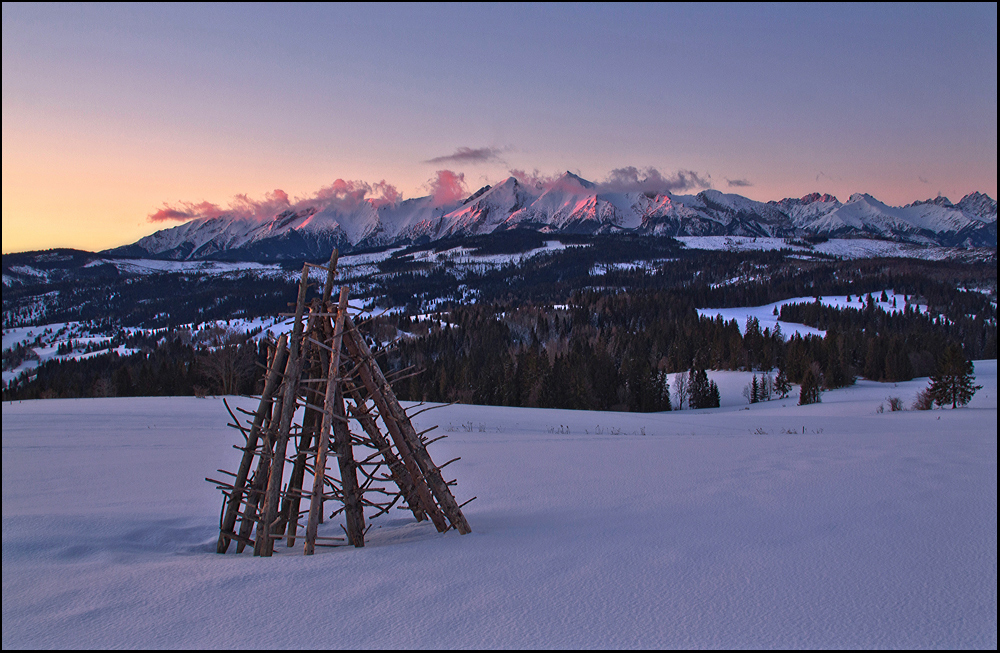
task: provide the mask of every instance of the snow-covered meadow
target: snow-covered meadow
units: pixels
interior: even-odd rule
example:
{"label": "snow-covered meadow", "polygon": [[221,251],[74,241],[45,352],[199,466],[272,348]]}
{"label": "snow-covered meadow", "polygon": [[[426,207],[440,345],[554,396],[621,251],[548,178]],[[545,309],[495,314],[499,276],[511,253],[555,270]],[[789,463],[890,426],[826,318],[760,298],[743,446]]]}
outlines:
{"label": "snow-covered meadow", "polygon": [[813,245],[776,237],[723,236],[680,236],[676,239],[690,249],[735,251],[770,251],[787,250],[806,257],[817,254],[848,260],[883,257],[888,258],[910,258],[936,261],[945,260],[960,260],[969,261],[988,260],[996,255],[988,248],[971,248],[967,249],[863,238],[833,238]]}
{"label": "snow-covered meadow", "polygon": [[823,394],[822,404],[800,407],[792,397],[747,407],[738,393],[747,380],[735,372],[719,373],[723,408],[655,414],[607,413],[455,405],[419,415],[417,429],[437,424],[451,437],[430,446],[437,462],[463,457],[447,470],[458,479],[457,499],[478,498],[464,508],[474,533],[441,535],[401,510],[375,521],[364,548],[323,548],[312,558],[282,546],[272,559],[214,552],[221,496],[203,477],[233,466],[238,454],[221,399],[174,398],[52,400],[5,404],[2,411],[2,647],[307,648],[798,647],[997,648],[997,362],[976,362],[977,383],[984,386],[966,409],[889,413],[885,398],[898,395],[908,407],[926,379],[893,385],[868,382]]}
{"label": "snow-covered meadow", "polygon": [[[825,337],[826,331],[802,324],[780,321],[777,317],[783,305],[808,304],[818,301],[823,305],[839,309],[852,308],[861,311],[865,306],[865,295],[841,295],[837,296],[826,295],[818,297],[803,297],[781,300],[767,305],[752,307],[718,308],[697,308],[699,316],[711,318],[720,317],[727,322],[735,319],[742,335],[746,333],[746,321],[750,318],[757,319],[761,330],[768,329],[772,332],[779,325],[786,339],[797,332],[802,338],[810,335]],[[902,294],[897,295],[894,290],[890,289],[872,294],[873,304],[888,314],[902,312],[909,301],[909,296]],[[912,303],[909,308],[919,313],[927,313],[928,309],[927,305]],[[883,292],[888,300],[880,301]]]}

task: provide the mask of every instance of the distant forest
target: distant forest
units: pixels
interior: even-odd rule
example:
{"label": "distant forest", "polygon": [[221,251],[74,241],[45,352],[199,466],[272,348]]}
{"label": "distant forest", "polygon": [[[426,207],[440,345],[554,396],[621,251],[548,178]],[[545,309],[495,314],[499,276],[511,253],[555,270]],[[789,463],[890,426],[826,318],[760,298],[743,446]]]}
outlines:
{"label": "distant forest", "polygon": [[[932,307],[926,316],[907,307],[895,314],[886,313],[868,295],[857,295],[860,308],[836,309],[814,302],[781,308],[782,321],[802,323],[827,331],[826,338],[791,336],[763,329],[753,320],[743,325],[697,315],[696,306],[764,304],[788,296],[808,294],[805,282],[775,280],[713,288],[701,283],[681,288],[584,289],[572,292],[564,304],[509,299],[463,305],[454,303],[422,319],[395,315],[378,318],[368,325],[369,335],[387,371],[420,372],[401,381],[396,388],[401,399],[602,410],[658,411],[671,409],[669,385],[675,373],[692,369],[781,370],[792,383],[799,383],[810,366],[818,363],[823,388],[850,386],[860,376],[881,381],[901,381],[934,373],[938,356],[950,343],[958,344],[969,359],[996,358],[996,309],[985,294],[955,290],[950,284],[918,276],[910,280],[865,279],[865,287],[893,287]],[[191,342],[190,333],[177,329],[153,336],[121,335],[114,341],[140,350],[131,356],[103,355],[79,361],[50,362],[40,366],[34,378],[5,389],[3,400],[51,397],[169,395],[259,392],[260,367],[266,359],[266,345],[233,333],[211,346]],[[857,289],[862,283],[823,283],[824,292]]]}
{"label": "distant forest", "polygon": [[399,370],[412,366],[427,371],[402,383],[399,396],[411,400],[456,401],[485,404],[607,410],[654,411],[670,409],[666,385],[674,372],[696,369],[765,371],[781,369],[792,383],[800,383],[808,367],[817,362],[825,389],[852,385],[858,376],[880,381],[902,381],[935,373],[938,355],[949,343],[959,343],[969,359],[997,358],[995,308],[968,292],[964,298],[980,312],[953,320],[906,310],[891,316],[869,300],[863,309],[836,309],[813,303],[783,307],[781,320],[802,323],[828,331],[826,337],[790,337],[761,328],[755,319],[744,325],[698,316],[690,296],[682,292],[651,291],[610,294],[591,291],[576,293],[564,311],[529,305],[477,305],[451,308],[444,324],[399,320],[398,329],[422,335],[418,338],[404,338],[384,354],[389,369]]}
{"label": "distant forest", "polygon": [[[366,297],[377,305],[403,308],[404,313],[376,318],[366,328],[386,370],[410,374],[396,386],[401,399],[505,405],[658,412],[671,407],[667,384],[683,370],[782,370],[787,379],[797,384],[811,367],[825,388],[848,386],[859,376],[882,381],[900,381],[933,374],[947,345],[957,344],[968,359],[997,358],[995,297],[964,288],[997,288],[996,261],[977,262],[876,259],[843,261],[817,254],[806,260],[789,251],[744,252],[687,250],[674,239],[620,235],[558,236],[565,248],[500,266],[459,266],[447,256],[457,248],[480,255],[517,254],[543,247],[550,236],[527,230],[503,234],[416,245],[392,254],[367,271],[345,279],[355,297]],[[179,273],[128,276],[109,265],[88,265],[82,252],[52,258],[51,282],[4,288],[4,327],[35,323],[37,306],[44,306],[46,322],[86,321],[113,337],[111,344],[138,350],[133,355],[101,354],[84,360],[50,361],[4,390],[3,400],[49,397],[175,395],[258,392],[267,345],[242,334],[221,331],[213,342],[195,341],[185,325],[281,313],[295,296],[294,278],[302,263],[286,263],[289,278],[260,278],[247,273],[218,276]],[[790,298],[849,294],[862,301],[857,308],[835,309],[814,301],[781,309],[781,320],[809,325],[828,332],[824,339],[773,333],[752,322],[744,325],[699,316],[695,308],[758,306]],[[867,297],[888,288],[930,308],[926,316],[906,307],[889,315]],[[4,369],[13,369],[29,352],[16,348],[4,352]],[[154,335],[128,335],[123,325],[160,330]],[[5,270],[23,262],[15,256],[5,256]]]}

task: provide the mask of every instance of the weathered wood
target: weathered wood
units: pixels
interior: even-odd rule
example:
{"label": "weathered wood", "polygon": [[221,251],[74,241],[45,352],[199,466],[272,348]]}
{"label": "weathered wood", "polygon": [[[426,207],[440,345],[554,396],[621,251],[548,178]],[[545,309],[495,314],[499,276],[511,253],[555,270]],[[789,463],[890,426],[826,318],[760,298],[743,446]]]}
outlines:
{"label": "weathered wood", "polygon": [[[237,515],[236,513],[244,492],[258,441],[265,418],[271,407],[273,396],[280,383],[277,371],[285,362],[287,338],[283,334],[279,339],[271,365],[265,380],[265,385],[257,412],[254,416],[254,420],[247,438],[247,446],[234,482],[235,490],[231,498],[221,525],[221,531],[234,531]],[[217,545],[217,553],[225,553],[229,546],[230,538],[222,532]]]}
{"label": "weathered wood", "polygon": [[[347,543],[360,547],[371,524],[366,524],[364,510],[371,507],[373,518],[386,513],[403,498],[418,521],[429,518],[441,533],[453,528],[464,534],[471,531],[451,491],[440,470],[455,460],[436,467],[426,450],[426,431],[417,433],[392,389],[392,383],[412,376],[412,368],[401,370],[387,378],[348,312],[348,289],[342,286],[338,306],[329,303],[339,253],[334,249],[329,266],[303,265],[291,334],[283,340],[284,363],[270,355],[260,405],[255,413],[237,409],[248,416],[245,429],[229,405],[225,405],[246,442],[239,472],[218,471],[233,477],[233,484],[208,478],[223,491],[219,552],[235,539],[238,553],[249,544],[259,556],[272,556],[276,539],[294,547],[300,517],[308,515],[304,536],[307,556],[334,538],[317,536],[317,528],[323,520],[323,500],[339,501],[331,517],[344,511]],[[305,325],[305,303],[311,267],[328,270],[322,298],[314,299]],[[330,456],[338,458],[339,480],[326,475]],[[354,457],[355,446],[368,447],[370,455],[357,462]],[[351,434],[349,415],[360,423],[365,435]],[[294,414],[300,405],[306,408],[301,425],[295,423]],[[311,492],[302,488],[306,473],[312,473],[313,485]],[[286,484],[283,474],[285,461],[292,467]],[[299,509],[302,497],[310,498],[308,510]],[[290,438],[295,440],[293,456],[286,455]],[[256,455],[256,471],[248,478]],[[386,498],[376,501],[372,492]],[[390,481],[400,490],[391,492]],[[379,429],[379,417],[387,430]]]}
{"label": "weathered wood", "polygon": [[435,405],[424,408],[412,414],[407,414],[408,418],[411,420],[418,415],[433,410],[443,408],[454,405],[458,403],[457,401],[453,401],[446,404]]}
{"label": "weathered wood", "polygon": [[302,344],[303,326],[302,319],[305,309],[305,299],[308,287],[308,266],[304,265],[302,270],[296,307],[295,322],[290,340],[288,360],[285,371],[283,405],[278,428],[273,460],[270,469],[264,507],[264,533],[258,533],[255,553],[267,557],[273,554],[273,542],[269,536],[272,530],[277,524],[279,495],[281,488],[285,454],[292,421],[296,407],[298,391],[298,380],[301,375],[302,365]]}
{"label": "weathered wood", "polygon": [[[263,530],[261,516],[261,511],[266,493],[266,489],[274,447],[277,429],[283,409],[283,393],[280,388],[275,394],[270,409],[266,414],[262,432],[261,445],[258,452],[258,463],[251,482],[247,508],[240,524],[239,534],[243,537],[248,539],[255,526],[258,532]],[[245,543],[237,541],[237,553],[242,552]],[[255,554],[263,544],[256,544],[261,540],[258,536],[255,540]],[[281,366],[275,366],[278,370]]]}
{"label": "weathered wood", "polygon": [[248,545],[252,546],[255,544],[254,541],[244,537],[231,531],[223,531],[223,535],[232,540],[236,540],[245,546]]}
{"label": "weathered wood", "polygon": [[377,380],[381,375],[363,338],[348,317],[346,324],[345,342],[349,352],[355,359],[364,363],[359,368],[359,374],[392,438],[398,453],[414,484],[415,494],[424,512],[431,520],[439,532],[445,532],[448,528],[446,517],[435,501],[430,489],[415,459],[409,444],[392,413],[382,389],[384,378]]}
{"label": "weathered wood", "polygon": [[[365,526],[362,499],[362,489],[358,487],[357,467],[353,454],[353,446],[351,434],[346,420],[346,413],[342,386],[336,382],[332,403],[332,415],[345,417],[345,421],[332,421],[334,449],[337,453],[345,512],[346,530],[349,542],[356,547],[364,547]],[[337,327],[334,332],[335,344],[338,354],[342,345],[344,326],[347,318],[348,296],[345,288],[341,292],[337,321]],[[338,357],[338,373],[340,358]]]}
{"label": "weathered wood", "polygon": [[344,320],[346,316],[348,293],[347,287],[341,287],[340,304],[334,330],[332,353],[330,357],[323,415],[319,435],[314,472],[314,480],[304,548],[304,553],[311,556],[314,552],[318,526],[322,511],[322,494],[330,432],[333,422],[333,404],[335,397],[337,384],[334,380],[339,375],[341,344]]}
{"label": "weathered wood", "polygon": [[[312,493],[300,493],[304,479],[307,455],[314,440],[318,443],[320,430],[324,411],[307,404],[303,420],[303,430],[298,443],[297,454],[289,481],[289,489],[296,492],[286,496],[286,504],[282,511],[288,525],[288,537],[285,542],[289,548],[294,547],[298,525],[291,515],[298,514],[302,496],[308,496]],[[319,335],[323,330],[318,314],[325,309],[326,304],[317,299],[313,303],[310,318],[310,328],[305,337],[305,342],[321,345],[307,334]],[[323,362],[328,358],[320,351],[315,351],[312,357],[311,374],[320,377],[323,373]],[[324,296],[327,289],[332,287],[333,279],[336,273],[337,249],[333,253],[324,288]]]}
{"label": "weathered wood", "polygon": [[294,459],[292,471],[289,480],[288,488],[285,492],[284,504],[281,511],[288,525],[288,534],[287,543],[290,548],[294,545],[297,528],[295,521],[290,519],[291,515],[296,514],[299,510],[302,495],[307,493],[301,492],[306,470],[306,460],[309,453],[315,431],[317,431],[322,417],[316,410],[307,407],[303,419],[302,432],[299,438],[296,455]]}
{"label": "weathered wood", "polygon": [[[346,425],[349,424],[349,420],[346,416],[334,414],[331,419],[336,422],[340,422]],[[315,409],[321,411],[323,410],[323,407],[311,403],[303,400],[303,405],[306,407]]]}
{"label": "weathered wood", "polygon": [[417,495],[415,486],[412,478],[406,467],[392,451],[388,442],[379,430],[374,419],[368,411],[361,408],[363,401],[359,392],[355,391],[351,394],[355,404],[351,411],[378,450],[390,471],[391,479],[399,488],[407,504],[417,521],[426,520],[427,516]]}
{"label": "weathered wood", "polygon": [[405,412],[372,356],[364,340],[348,317],[347,324],[347,338],[357,350],[360,357],[368,362],[367,368],[373,384],[368,390],[374,398],[377,392],[381,394],[386,405],[385,411],[379,406],[380,413],[391,418],[387,423],[393,420],[409,448],[441,509],[453,526],[462,534],[470,533],[471,529],[455,499],[416,433]]}
{"label": "weathered wood", "polygon": [[336,277],[339,257],[339,249],[333,248],[327,270],[328,273],[322,294],[321,307],[325,308],[330,303],[332,295],[333,282]]}
{"label": "weathered wood", "polygon": [[[364,547],[364,522],[363,507],[361,501],[361,491],[358,486],[357,473],[357,466],[353,457],[353,447],[348,424],[335,420],[332,424],[335,448],[338,454],[338,465],[340,469],[342,490],[344,499],[346,531],[350,542],[357,547]],[[344,416],[345,410],[342,392],[338,385],[333,402],[334,414]]]}

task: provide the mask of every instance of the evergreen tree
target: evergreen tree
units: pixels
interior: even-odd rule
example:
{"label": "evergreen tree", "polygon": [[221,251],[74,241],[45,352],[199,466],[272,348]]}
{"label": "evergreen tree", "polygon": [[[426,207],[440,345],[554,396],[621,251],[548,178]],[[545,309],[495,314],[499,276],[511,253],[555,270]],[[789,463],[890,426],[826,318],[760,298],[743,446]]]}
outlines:
{"label": "evergreen tree", "polygon": [[935,404],[941,406],[951,403],[953,409],[957,407],[966,405],[981,386],[974,384],[974,364],[965,358],[960,345],[951,343],[945,350],[938,364],[938,371],[930,377],[930,392]]}
{"label": "evergreen tree", "polygon": [[720,407],[721,402],[719,389],[717,385],[714,380],[710,382],[709,400],[709,404],[707,407],[711,408],[715,408]]}
{"label": "evergreen tree", "polygon": [[699,368],[690,370],[689,379],[689,404],[691,408],[698,409],[712,407],[711,385],[707,377],[706,371],[702,368]]}
{"label": "evergreen tree", "polygon": [[785,369],[779,369],[778,374],[774,382],[774,390],[778,393],[779,398],[783,399],[787,397],[791,390],[791,384],[784,370]]}
{"label": "evergreen tree", "polygon": [[814,361],[806,370],[803,376],[800,393],[799,405],[804,405],[818,403],[820,402],[821,374],[819,372],[818,365]]}

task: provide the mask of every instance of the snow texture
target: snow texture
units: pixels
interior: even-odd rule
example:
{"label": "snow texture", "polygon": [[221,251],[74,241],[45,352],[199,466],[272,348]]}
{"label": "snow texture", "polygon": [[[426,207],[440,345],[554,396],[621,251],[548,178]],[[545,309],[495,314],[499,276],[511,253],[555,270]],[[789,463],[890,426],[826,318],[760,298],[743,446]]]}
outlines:
{"label": "snow texture", "polygon": [[[792,398],[746,407],[725,395],[723,408],[648,415],[454,405],[416,417],[418,430],[438,423],[451,437],[430,447],[436,461],[462,456],[448,471],[459,479],[458,500],[479,497],[464,509],[474,533],[439,535],[428,522],[414,523],[403,510],[375,521],[364,548],[322,549],[312,558],[281,546],[273,559],[214,553],[220,494],[202,478],[236,465],[235,439],[219,399],[173,398],[50,400],[8,404],[3,407],[2,648],[541,648],[995,648],[997,644],[997,522],[996,361],[976,362],[977,382],[984,386],[966,409],[877,413],[888,395],[909,404],[927,379],[894,385],[869,382],[823,394],[823,403],[799,408]],[[745,380],[730,372],[723,395]],[[328,533],[340,532],[336,518],[321,526]]]}

